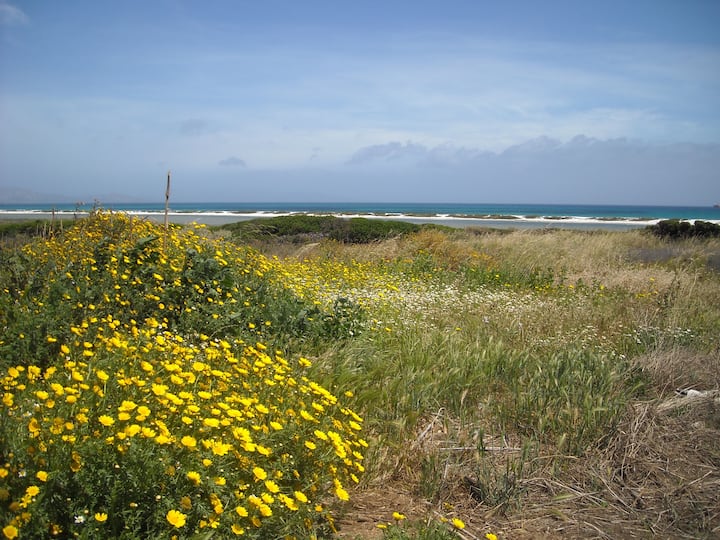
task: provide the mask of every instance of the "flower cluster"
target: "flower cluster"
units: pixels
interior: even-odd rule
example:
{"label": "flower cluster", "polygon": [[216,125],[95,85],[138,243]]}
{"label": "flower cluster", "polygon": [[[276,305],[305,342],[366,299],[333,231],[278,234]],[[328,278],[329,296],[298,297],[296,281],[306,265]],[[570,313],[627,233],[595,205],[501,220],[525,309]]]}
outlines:
{"label": "flower cluster", "polygon": [[280,265],[252,249],[209,238],[202,226],[173,227],[166,231],[156,224],[115,213],[97,212],[60,236],[30,243],[8,258],[0,275],[0,286],[5,294],[0,297],[0,328],[7,329],[0,337],[0,367],[34,362],[44,365],[57,354],[60,344],[74,337],[69,328],[93,317],[101,318],[110,315],[122,323],[154,318],[176,332],[186,336],[196,335],[200,329],[207,335],[240,337],[281,345],[290,338],[308,341],[333,330],[321,308],[296,295],[277,274]]}
{"label": "flower cluster", "polygon": [[[286,527],[294,515],[323,514],[328,492],[346,501],[348,486],[354,484],[364,469],[362,463],[365,441],[359,436],[363,420],[326,389],[302,375],[310,363],[306,358],[291,363],[278,351],[270,354],[264,345],[204,338],[199,344],[191,344],[150,319],[142,325],[125,327],[109,316],[74,329],[78,339],[61,346],[61,362],[43,370],[33,365],[10,367],[1,380],[6,413],[0,424],[12,447],[0,469],[0,493],[6,525],[20,530],[36,517],[48,531],[79,531],[91,525],[75,516],[93,515],[92,527],[118,528],[130,520],[148,534],[164,522],[172,528],[194,530],[222,527],[237,534]],[[65,503],[61,506],[46,504],[59,497]]]}
{"label": "flower cluster", "polygon": [[0,527],[5,538],[101,537],[110,538],[188,537],[216,529],[221,536],[306,538],[331,525],[332,502],[348,500],[350,487],[359,481],[363,468],[362,419],[335,394],[309,378],[310,361],[301,356],[290,357],[263,336],[279,341],[273,332],[306,304],[267,279],[273,265],[258,253],[202,237],[197,228],[171,229],[166,237],[160,227],[124,216],[99,212],[58,238],[28,244],[17,262],[33,272],[3,272],[5,294],[2,314],[0,392],[4,409],[0,422]]}

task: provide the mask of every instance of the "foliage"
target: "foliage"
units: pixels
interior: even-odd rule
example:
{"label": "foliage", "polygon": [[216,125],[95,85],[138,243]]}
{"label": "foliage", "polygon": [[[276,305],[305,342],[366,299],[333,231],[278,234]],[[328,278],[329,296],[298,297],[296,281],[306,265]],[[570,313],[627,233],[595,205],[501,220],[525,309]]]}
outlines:
{"label": "foliage", "polygon": [[350,243],[368,243],[420,230],[422,226],[410,223],[397,221],[362,218],[346,218],[331,216],[319,216],[299,214],[281,216],[243,221],[221,226],[221,229],[230,230],[236,239],[243,242],[260,239],[281,238],[287,241],[305,241],[309,239],[328,239]]}
{"label": "foliage", "polygon": [[672,219],[670,220],[661,220],[656,224],[648,226],[648,230],[657,236],[662,238],[673,239],[694,238],[692,237],[705,238],[716,238],[720,237],[720,225],[710,222],[700,220],[696,220],[692,223],[685,220]]}
{"label": "foliage", "polygon": [[224,536],[241,535],[251,538],[322,535],[332,530],[331,499],[343,501],[363,471],[362,419],[331,392],[308,377],[309,359],[291,360],[259,340],[316,333],[317,339],[342,339],[357,310],[347,301],[326,314],[273,280],[272,264],[258,253],[202,238],[197,229],[171,229],[167,235],[159,226],[98,211],[59,237],[35,241],[5,256],[1,320],[3,409],[0,425],[0,521],[8,537],[19,531],[21,537],[146,538],[176,535],[179,539],[217,530]]}
{"label": "foliage", "polygon": [[[154,317],[174,332],[184,335],[196,335],[200,332],[212,337],[238,337],[288,345],[290,340],[314,342],[325,337],[339,338],[349,323],[332,312],[325,315],[314,305],[300,300],[273,277],[272,263],[254,250],[211,241],[202,236],[202,228],[171,229],[167,237],[159,226],[146,221],[132,220],[121,214],[96,213],[61,235],[25,245],[22,249],[0,253],[3,268],[0,283],[6,294],[0,299],[0,322],[6,330],[0,344],[1,366],[34,362],[43,367],[57,354],[60,344],[71,338],[70,328],[91,316],[101,318],[110,315],[125,324]],[[47,335],[53,336],[57,341],[47,342]]]}
{"label": "foliage", "polygon": [[72,225],[72,221],[62,220],[55,220],[51,221],[43,220],[22,220],[14,221],[0,222],[0,250],[13,248],[24,244],[36,237],[48,237],[57,234]]}
{"label": "foliage", "polygon": [[0,238],[3,239],[19,236],[33,237],[38,236],[46,236],[61,231],[64,227],[68,227],[72,225],[72,221],[62,220],[55,221],[39,220],[21,220],[19,221],[12,221],[0,222]]}
{"label": "foliage", "polygon": [[[242,527],[246,536],[307,538],[332,533],[329,501],[346,498],[364,468],[363,489],[377,489],[385,512],[384,487],[390,481],[457,518],[442,524],[424,514],[383,524],[385,538],[445,538],[449,535],[480,537],[508,514],[507,528],[523,513],[529,535],[542,536],[562,525],[563,535],[613,534],[609,522],[638,530],[653,522],[653,533],[703,536],[719,524],[702,510],[717,503],[717,475],[707,473],[717,458],[715,434],[695,420],[672,423],[677,438],[632,444],[635,434],[665,428],[648,410],[654,400],[680,385],[717,388],[720,280],[705,262],[718,249],[718,240],[680,239],[672,244],[642,232],[520,231],[476,234],[425,228],[372,245],[319,241],[314,232],[297,234],[311,241],[290,258],[264,257],[259,249],[275,250],[275,239],[252,249],[208,238],[214,234],[198,227],[164,229],[117,215],[98,213],[67,232],[2,254],[0,313],[5,408],[12,413],[2,420],[1,484],[9,491],[0,505],[23,531],[51,531],[51,517],[70,534],[144,537],[154,526],[161,536],[227,537]],[[687,453],[671,475],[655,465],[674,461],[666,449],[683,439]],[[652,513],[630,500],[635,492],[653,495]],[[665,371],[652,377],[646,357],[656,358]],[[683,489],[704,504],[677,504]],[[119,494],[143,509],[121,507]],[[680,360],[671,368],[664,360],[671,353]],[[663,259],[637,257],[662,250]],[[247,450],[246,429],[255,451]]]}
{"label": "foliage", "polygon": [[431,522],[430,524],[418,523],[408,523],[403,520],[396,520],[396,523],[382,524],[379,525],[383,532],[382,540],[454,540],[458,538],[456,534],[447,525],[436,522]]}

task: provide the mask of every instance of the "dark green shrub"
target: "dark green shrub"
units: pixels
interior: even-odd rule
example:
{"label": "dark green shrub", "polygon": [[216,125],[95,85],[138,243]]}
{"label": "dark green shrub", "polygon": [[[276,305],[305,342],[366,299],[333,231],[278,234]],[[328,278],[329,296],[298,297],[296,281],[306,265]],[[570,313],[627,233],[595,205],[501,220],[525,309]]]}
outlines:
{"label": "dark green shrub", "polygon": [[345,243],[368,243],[400,235],[419,231],[422,226],[412,223],[380,219],[358,218],[346,218],[331,216],[315,216],[301,214],[297,215],[281,216],[269,218],[262,218],[223,225],[219,228],[231,231],[234,240],[243,242],[255,240],[265,241],[275,239],[293,242],[301,242],[326,238]]}
{"label": "dark green shrub", "polygon": [[663,220],[654,225],[649,226],[648,230],[660,238],[674,239],[693,238],[693,237],[706,238],[720,237],[720,225],[705,221],[697,220],[693,223],[684,220],[675,219]]}

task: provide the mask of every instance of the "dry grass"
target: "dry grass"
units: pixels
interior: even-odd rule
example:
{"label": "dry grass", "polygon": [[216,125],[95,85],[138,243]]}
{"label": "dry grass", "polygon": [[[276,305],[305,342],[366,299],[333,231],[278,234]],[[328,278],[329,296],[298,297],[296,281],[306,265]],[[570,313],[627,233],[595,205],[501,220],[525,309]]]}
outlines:
{"label": "dry grass", "polygon": [[[459,516],[467,525],[460,538],[481,538],[490,531],[502,538],[720,538],[720,402],[715,394],[690,399],[676,394],[675,389],[720,390],[720,278],[714,265],[720,251],[720,240],[666,243],[641,232],[516,231],[511,232],[429,231],[368,246],[346,246],[328,242],[288,248],[283,255],[369,261],[409,260],[428,253],[439,267],[451,272],[468,265],[490,265],[523,274],[550,268],[557,288],[547,294],[513,288],[483,289],[476,293],[451,284],[405,304],[399,315],[406,318],[401,337],[376,337],[346,352],[331,352],[325,360],[329,374],[360,379],[359,398],[366,392],[365,408],[372,434],[367,476],[340,522],[343,538],[380,538],[376,523],[387,522],[395,509],[419,521],[439,517]],[[550,358],[559,351],[594,351],[630,361],[627,376],[644,380],[643,393],[629,397],[612,424],[581,451],[569,451],[561,430],[551,437],[522,425],[502,417],[504,409],[491,401],[496,397],[510,407],[510,374],[503,382],[480,380],[473,362],[494,347],[506,347],[512,358]],[[527,391],[517,390],[516,402],[536,391],[534,379],[525,377]],[[511,369],[536,369],[532,362]],[[347,358],[354,358],[352,366],[342,365]]]}
{"label": "dry grass", "polygon": [[[381,479],[357,494],[342,521],[344,538],[380,538],[374,524],[387,520],[394,508],[401,508],[412,518],[423,520],[429,515],[459,515],[467,525],[465,538],[483,538],[486,532],[493,532],[506,539],[557,538],[716,538],[720,532],[720,435],[718,419],[720,404],[699,399],[678,409],[660,411],[660,402],[639,403],[629,408],[624,419],[613,436],[583,457],[539,455],[519,469],[522,451],[518,441],[499,439],[485,441],[486,452],[481,453],[472,444],[464,446],[453,438],[437,417],[430,418],[410,446],[415,455],[424,457],[425,470],[422,463],[395,470],[393,477]],[[430,462],[434,464],[430,472],[440,478],[440,488],[435,498],[424,497],[418,490]],[[505,493],[508,498],[491,501],[478,500],[476,474],[482,468],[487,489]]]}

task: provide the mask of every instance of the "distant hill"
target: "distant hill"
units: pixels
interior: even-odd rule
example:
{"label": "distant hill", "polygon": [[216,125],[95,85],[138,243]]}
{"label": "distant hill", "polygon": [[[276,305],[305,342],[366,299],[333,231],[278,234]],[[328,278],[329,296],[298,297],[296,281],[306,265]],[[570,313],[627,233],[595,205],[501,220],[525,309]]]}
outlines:
{"label": "distant hill", "polygon": [[14,186],[4,186],[0,185],[0,204],[74,204],[82,201],[84,204],[91,204],[97,200],[100,205],[114,203],[135,203],[144,202],[143,200],[123,194],[115,193],[104,194],[100,196],[76,196],[60,195],[56,193],[43,192],[39,192]]}
{"label": "distant hill", "polygon": [[27,204],[50,203],[73,203],[78,200],[66,195],[62,195],[51,193],[45,193],[12,186],[4,186],[0,185],[0,204]]}

